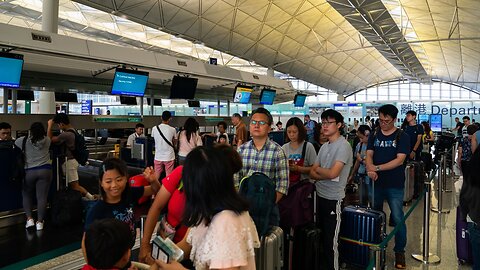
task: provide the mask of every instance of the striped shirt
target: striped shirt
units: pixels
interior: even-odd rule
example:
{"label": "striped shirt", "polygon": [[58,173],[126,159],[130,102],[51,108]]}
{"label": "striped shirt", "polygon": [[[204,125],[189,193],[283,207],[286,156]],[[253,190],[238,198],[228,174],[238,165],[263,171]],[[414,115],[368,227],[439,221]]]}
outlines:
{"label": "striped shirt", "polygon": [[287,194],[289,182],[289,177],[288,160],[281,146],[275,142],[267,138],[267,139],[262,149],[257,150],[252,140],[245,143],[238,148],[238,152],[242,159],[243,166],[241,170],[234,175],[235,186],[239,188],[239,183],[242,178],[246,176],[249,176],[256,172],[262,172],[276,182],[276,191],[283,194]]}

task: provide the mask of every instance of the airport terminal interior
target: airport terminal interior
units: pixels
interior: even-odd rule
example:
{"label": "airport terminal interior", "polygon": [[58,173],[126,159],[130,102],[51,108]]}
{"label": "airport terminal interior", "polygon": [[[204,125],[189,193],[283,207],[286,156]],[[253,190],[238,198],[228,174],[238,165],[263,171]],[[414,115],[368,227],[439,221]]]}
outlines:
{"label": "airport terminal interior", "polygon": [[[395,126],[399,127],[414,111],[416,124],[429,126],[435,137],[426,151],[432,165],[421,174],[429,189],[404,200],[405,223],[407,228],[406,269],[472,269],[471,256],[479,258],[480,254],[460,255],[468,245],[459,247],[469,232],[459,227],[457,210],[463,178],[459,152],[463,134],[458,125],[477,125],[480,119],[480,4],[475,0],[139,0],[2,0],[0,4],[0,122],[10,123],[12,139],[28,135],[32,122],[40,122],[45,126],[56,113],[67,113],[72,125],[85,140],[89,152],[88,163],[78,167],[79,183],[95,200],[100,193],[98,176],[103,160],[113,157],[125,160],[130,176],[140,175],[145,167],[154,165],[155,141],[152,135],[164,112],[170,112],[172,119],[169,124],[178,131],[190,117],[197,121],[203,145],[218,144],[216,134],[226,133],[225,139],[232,147],[238,139],[235,134],[238,130],[233,115],[239,115],[248,128],[254,110],[265,107],[273,117],[269,138],[282,146],[288,137],[285,127],[290,118],[297,117],[308,127],[307,115],[317,124],[326,122],[320,115],[331,108],[345,117],[341,133],[353,147],[358,143],[359,125],[379,126],[379,107],[392,103],[398,110]],[[84,200],[81,221],[66,225],[54,225],[56,218],[52,213],[57,192],[65,186],[60,150],[52,146],[50,153],[52,164],[52,184],[48,188],[46,218],[41,228],[25,228],[26,220],[21,186],[9,177],[11,158],[0,146],[0,269],[81,269],[85,262],[80,246],[84,232],[85,214],[91,202]],[[385,256],[372,252],[367,263],[361,266],[340,260],[340,269],[395,269],[394,236],[397,227],[386,224],[386,235],[379,247],[387,252]],[[141,228],[151,200],[134,208],[136,227]],[[356,205],[359,201],[359,183],[351,190],[347,190],[343,205]],[[133,144],[127,146],[127,138],[136,132],[139,122],[145,127],[142,138],[133,138]],[[137,261],[142,234],[139,229],[130,260]],[[281,270],[300,269],[288,261],[291,256],[283,254]],[[390,211],[386,201],[384,208],[388,222]],[[220,132],[218,122],[226,123],[225,131]],[[60,135],[59,129],[55,126],[52,134]]]}

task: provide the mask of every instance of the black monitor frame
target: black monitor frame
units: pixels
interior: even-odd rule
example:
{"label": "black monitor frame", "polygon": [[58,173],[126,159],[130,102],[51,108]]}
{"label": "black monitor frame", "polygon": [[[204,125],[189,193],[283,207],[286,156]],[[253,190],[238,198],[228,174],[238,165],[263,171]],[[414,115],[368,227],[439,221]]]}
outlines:
{"label": "black monitor frame", "polygon": [[78,103],[78,98],[76,93],[71,93],[55,92],[55,101],[58,102],[65,102],[74,103]]}
{"label": "black monitor frame", "polygon": [[169,99],[180,99],[191,100],[195,98],[196,89],[198,84],[198,80],[197,78],[175,75],[172,80]]}
{"label": "black monitor frame", "polygon": [[123,105],[137,105],[137,101],[136,97],[130,96],[125,96],[121,95],[120,98],[120,103]]}
{"label": "black monitor frame", "polygon": [[200,106],[200,101],[196,100],[188,100],[188,106],[190,107],[199,108]]}
{"label": "black monitor frame", "polygon": [[34,101],[34,93],[33,91],[25,90],[17,90],[9,89],[8,94],[8,99],[11,100],[12,100],[12,91],[16,91],[17,93],[17,100],[23,100]]}
{"label": "black monitor frame", "polygon": [[294,96],[294,100],[293,104],[294,102],[294,107],[303,107],[305,106],[305,102],[304,102],[302,106],[296,106],[298,97],[300,96],[305,97],[305,101],[306,101],[306,99],[307,95],[303,94],[297,94]]}

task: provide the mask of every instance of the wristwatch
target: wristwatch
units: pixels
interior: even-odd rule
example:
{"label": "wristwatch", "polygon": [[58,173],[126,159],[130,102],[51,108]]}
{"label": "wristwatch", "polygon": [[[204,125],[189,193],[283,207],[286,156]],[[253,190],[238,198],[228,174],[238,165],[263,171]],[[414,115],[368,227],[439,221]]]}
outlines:
{"label": "wristwatch", "polygon": [[375,166],[375,168],[377,172],[380,171],[380,166],[376,165],[378,166]]}

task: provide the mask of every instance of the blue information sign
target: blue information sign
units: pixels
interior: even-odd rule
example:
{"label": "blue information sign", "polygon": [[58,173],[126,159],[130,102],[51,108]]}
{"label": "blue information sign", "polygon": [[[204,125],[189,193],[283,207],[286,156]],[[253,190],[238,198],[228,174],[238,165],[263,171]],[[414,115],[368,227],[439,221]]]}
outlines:
{"label": "blue information sign", "polygon": [[92,114],[92,100],[83,100],[81,104],[81,114],[88,114],[88,115]]}

